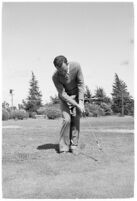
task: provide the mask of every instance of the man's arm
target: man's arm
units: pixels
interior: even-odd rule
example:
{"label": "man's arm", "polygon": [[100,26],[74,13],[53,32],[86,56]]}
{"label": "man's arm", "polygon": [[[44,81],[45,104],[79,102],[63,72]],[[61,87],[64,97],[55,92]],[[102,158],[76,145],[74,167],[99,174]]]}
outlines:
{"label": "man's arm", "polygon": [[82,71],[80,65],[78,66],[77,79],[78,93],[78,95],[79,103],[83,103],[84,105],[84,79]]}
{"label": "man's arm", "polygon": [[79,105],[79,109],[81,112],[82,113],[86,112],[85,111],[84,102],[84,80],[82,71],[80,65],[78,66],[77,79],[78,93]]}
{"label": "man's arm", "polygon": [[61,84],[56,76],[53,76],[52,79],[57,90],[60,98],[66,102],[69,103],[74,106],[78,107],[78,105],[76,101],[70,96],[67,94],[65,90],[63,85]]}

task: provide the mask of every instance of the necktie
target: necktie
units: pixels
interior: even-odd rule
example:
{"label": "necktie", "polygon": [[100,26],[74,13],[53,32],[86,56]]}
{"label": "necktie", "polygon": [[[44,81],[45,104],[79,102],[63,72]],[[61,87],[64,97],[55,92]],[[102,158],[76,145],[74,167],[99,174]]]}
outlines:
{"label": "necktie", "polygon": [[65,77],[67,80],[69,77],[69,66],[68,64],[68,69],[66,74]]}
{"label": "necktie", "polygon": [[65,78],[68,79],[69,77],[69,73],[66,73]]}

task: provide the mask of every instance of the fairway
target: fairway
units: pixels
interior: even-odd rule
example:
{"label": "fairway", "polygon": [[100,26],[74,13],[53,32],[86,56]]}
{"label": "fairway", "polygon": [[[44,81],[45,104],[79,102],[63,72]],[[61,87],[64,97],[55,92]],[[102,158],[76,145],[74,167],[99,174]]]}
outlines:
{"label": "fairway", "polygon": [[[79,143],[81,152],[80,156],[75,156],[70,153],[64,154],[58,154],[58,141],[62,120],[32,119],[15,121],[11,120],[3,122],[3,127],[2,152],[3,156],[2,165],[3,170],[2,171],[3,180],[2,184],[3,190],[3,198],[44,198],[42,199],[63,198],[127,198],[133,197],[134,193],[134,121],[134,117],[114,117],[85,118],[81,118],[81,130]],[[94,132],[99,140],[103,148],[103,152],[99,151],[95,142],[92,132]]]}

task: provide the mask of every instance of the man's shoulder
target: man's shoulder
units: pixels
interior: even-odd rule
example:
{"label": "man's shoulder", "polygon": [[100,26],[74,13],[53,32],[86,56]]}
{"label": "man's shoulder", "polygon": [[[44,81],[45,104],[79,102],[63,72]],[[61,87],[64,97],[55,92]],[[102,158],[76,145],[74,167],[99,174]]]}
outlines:
{"label": "man's shoulder", "polygon": [[76,70],[80,68],[80,64],[77,62],[72,61],[70,62],[69,63],[69,64],[72,69],[76,69]]}
{"label": "man's shoulder", "polygon": [[74,67],[79,67],[80,65],[78,62],[72,61],[68,63],[70,64],[70,65]]}
{"label": "man's shoulder", "polygon": [[58,75],[58,74],[57,70],[55,70],[52,76],[52,79],[56,78]]}

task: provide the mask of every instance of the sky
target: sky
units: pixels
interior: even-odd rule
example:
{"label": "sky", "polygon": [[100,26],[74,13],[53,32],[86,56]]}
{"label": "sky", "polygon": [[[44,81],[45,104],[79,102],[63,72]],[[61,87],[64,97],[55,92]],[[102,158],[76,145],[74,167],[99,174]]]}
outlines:
{"label": "sky", "polygon": [[108,96],[111,96],[115,73],[127,84],[127,88],[131,95],[134,97],[134,28],[134,16],[133,3],[118,3],[114,2],[104,3],[95,3],[91,2],[85,3],[76,3],[72,2],[68,3],[63,2],[59,3],[55,2],[53,3],[43,2],[39,3],[29,2],[20,3],[16,2],[4,2],[2,10],[2,90],[2,101],[6,101],[11,105],[11,98],[9,92],[10,88],[14,90],[14,97],[13,101],[16,106],[23,101],[21,99],[26,99],[29,91],[31,76],[31,72],[33,71],[36,77],[42,96],[43,103],[49,102],[49,96],[54,96],[57,92],[52,80],[52,75],[55,70],[53,63],[53,59],[59,55],[63,55],[67,57],[68,61],[75,61],[80,63],[83,72],[85,83],[90,89],[93,95],[97,87],[102,87]]}

